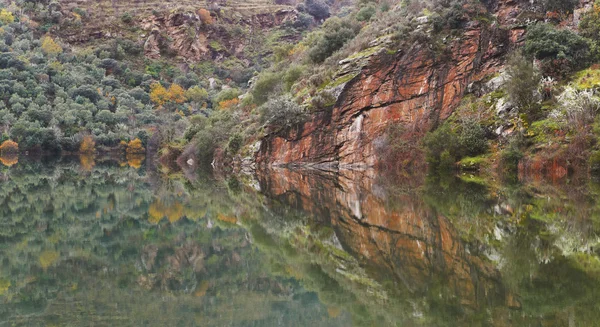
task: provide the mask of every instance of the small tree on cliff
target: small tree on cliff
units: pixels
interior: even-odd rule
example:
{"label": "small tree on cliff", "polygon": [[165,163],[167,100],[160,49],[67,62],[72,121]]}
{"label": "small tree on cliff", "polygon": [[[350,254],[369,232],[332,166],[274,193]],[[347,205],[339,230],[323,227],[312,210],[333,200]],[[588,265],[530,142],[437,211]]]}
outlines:
{"label": "small tree on cliff", "polygon": [[509,79],[506,85],[506,90],[510,99],[518,108],[521,113],[525,114],[530,118],[535,117],[538,113],[540,108],[536,94],[541,78],[540,74],[534,66],[531,60],[529,60],[519,53],[514,53],[509,59],[507,72]]}

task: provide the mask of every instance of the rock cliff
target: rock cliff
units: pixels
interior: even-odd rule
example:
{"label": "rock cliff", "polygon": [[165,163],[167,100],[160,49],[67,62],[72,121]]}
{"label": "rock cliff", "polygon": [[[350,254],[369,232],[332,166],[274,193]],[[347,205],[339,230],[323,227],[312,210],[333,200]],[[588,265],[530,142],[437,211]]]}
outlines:
{"label": "rock cliff", "polygon": [[502,69],[506,55],[512,47],[523,41],[525,19],[518,14],[525,10],[533,10],[529,1],[502,0],[484,2],[488,10],[496,16],[495,22],[471,21],[461,32],[461,36],[448,40],[444,39],[441,51],[429,46],[430,42],[416,42],[410,46],[404,47],[393,54],[388,51],[378,51],[351,81],[345,84],[332,110],[317,113],[313,118],[298,128],[282,133],[266,135],[256,156],[257,163],[264,166],[307,165],[334,167],[370,167],[378,165],[378,150],[388,142],[386,132],[392,125],[400,125],[406,134],[423,135],[452,114],[465,94],[476,91],[485,80]]}

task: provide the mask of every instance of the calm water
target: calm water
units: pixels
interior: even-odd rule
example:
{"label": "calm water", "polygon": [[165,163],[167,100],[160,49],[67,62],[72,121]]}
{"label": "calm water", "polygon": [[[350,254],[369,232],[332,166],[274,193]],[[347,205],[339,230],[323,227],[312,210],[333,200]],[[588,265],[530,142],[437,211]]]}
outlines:
{"label": "calm water", "polygon": [[538,178],[517,184],[497,182],[483,183],[478,179],[413,177],[392,181],[368,173],[348,172],[338,176],[315,172],[271,171],[252,176],[223,177],[186,172],[166,175],[145,167],[140,160],[118,163],[83,158],[28,162],[3,159],[0,164],[0,326],[597,326],[600,319],[600,262],[598,255],[600,223],[600,186],[590,181],[554,181],[554,185]]}

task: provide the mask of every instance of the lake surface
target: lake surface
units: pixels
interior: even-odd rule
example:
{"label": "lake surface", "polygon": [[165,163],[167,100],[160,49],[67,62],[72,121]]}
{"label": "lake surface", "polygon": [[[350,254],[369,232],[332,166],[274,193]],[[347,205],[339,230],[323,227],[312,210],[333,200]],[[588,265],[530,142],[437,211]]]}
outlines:
{"label": "lake surface", "polygon": [[600,320],[600,262],[599,257],[600,185],[588,180],[545,181],[537,177],[519,182],[484,181],[471,175],[465,178],[421,176],[380,177],[371,172],[346,172],[336,175],[315,171],[272,170],[255,175],[217,176],[189,171],[167,174],[145,166],[140,158],[121,163],[86,158],[27,161],[5,158],[0,163],[0,326],[596,326]]}

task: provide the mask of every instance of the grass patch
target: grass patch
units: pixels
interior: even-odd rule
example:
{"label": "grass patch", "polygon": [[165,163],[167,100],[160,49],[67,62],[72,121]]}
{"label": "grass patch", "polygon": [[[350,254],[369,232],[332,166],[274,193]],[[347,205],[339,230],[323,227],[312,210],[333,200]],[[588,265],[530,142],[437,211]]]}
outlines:
{"label": "grass patch", "polygon": [[488,155],[481,155],[483,156],[471,157],[466,157],[460,160],[458,164],[460,169],[464,171],[477,171],[489,166],[489,159],[490,159]]}
{"label": "grass patch", "polygon": [[577,73],[574,78],[573,84],[578,90],[582,90],[595,88],[600,87],[600,69],[589,68],[584,70]]}

